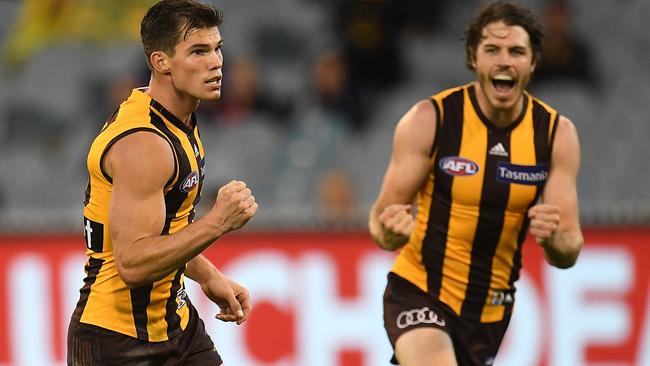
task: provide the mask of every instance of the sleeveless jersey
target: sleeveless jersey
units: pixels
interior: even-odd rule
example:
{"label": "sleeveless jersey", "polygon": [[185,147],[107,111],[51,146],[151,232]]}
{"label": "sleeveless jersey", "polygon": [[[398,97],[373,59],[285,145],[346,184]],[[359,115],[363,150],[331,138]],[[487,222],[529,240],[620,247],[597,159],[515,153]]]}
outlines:
{"label": "sleeveless jersey", "polygon": [[174,174],[164,188],[164,196],[166,215],[161,235],[167,235],[178,231],[193,221],[195,207],[199,201],[204,175],[204,151],[193,114],[191,119],[195,128],[190,128],[142,91],[136,88],[127,100],[123,102],[92,143],[87,160],[89,178],[84,209],[84,236],[86,240],[88,261],[85,267],[86,275],[79,300],[72,317],[78,321],[114,331],[150,342],[165,341],[179,334],[188,325],[190,301],[185,293],[184,276],[185,264],[156,283],[129,289],[118,275],[109,230],[109,204],[112,188],[112,178],[103,170],[102,160],[109,148],[122,137],[140,131],[155,133],[168,142],[172,149],[175,160]]}
{"label": "sleeveless jersey", "polygon": [[536,203],[548,176],[552,145],[558,118],[556,111],[525,92],[522,112],[513,124],[505,128],[496,128],[480,110],[473,85],[469,84],[441,92],[431,98],[437,114],[436,137],[432,145],[429,177],[418,193],[416,224],[408,242],[395,260],[392,271],[404,278],[447,305],[462,318],[488,322],[500,321],[509,313],[514,302],[514,283],[518,278],[521,265],[521,249],[528,227],[527,210]]}

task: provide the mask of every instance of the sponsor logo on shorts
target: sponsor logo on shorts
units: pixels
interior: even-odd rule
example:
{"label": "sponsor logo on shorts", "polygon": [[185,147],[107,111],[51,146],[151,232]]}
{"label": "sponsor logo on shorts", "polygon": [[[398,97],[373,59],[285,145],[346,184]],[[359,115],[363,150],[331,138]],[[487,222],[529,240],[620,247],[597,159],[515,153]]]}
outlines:
{"label": "sponsor logo on shorts", "polygon": [[427,307],[424,307],[420,309],[414,309],[406,311],[401,312],[398,316],[396,322],[397,327],[401,329],[411,326],[423,323],[426,324],[435,324],[444,327],[445,325],[445,319],[439,319],[438,315]]}
{"label": "sponsor logo on shorts", "polygon": [[187,295],[185,289],[180,289],[177,293],[177,310],[182,308],[186,303],[187,299]]}
{"label": "sponsor logo on shorts", "polygon": [[502,183],[513,183],[527,185],[541,185],[546,182],[549,173],[548,164],[530,165],[520,165],[503,162],[499,162],[497,169],[497,180]]}
{"label": "sponsor logo on shorts", "polygon": [[514,303],[514,296],[512,290],[507,290],[509,291],[493,291],[491,292],[490,301],[490,305],[498,306],[499,305],[510,304]]}
{"label": "sponsor logo on shorts", "polygon": [[183,192],[188,193],[192,191],[198,184],[199,180],[199,175],[196,171],[192,171],[182,182],[180,186],[180,190]]}
{"label": "sponsor logo on shorts", "polygon": [[439,166],[442,171],[449,175],[456,176],[471,176],[476,174],[479,170],[478,164],[471,160],[456,156],[449,156],[447,157],[443,157],[439,162]]}

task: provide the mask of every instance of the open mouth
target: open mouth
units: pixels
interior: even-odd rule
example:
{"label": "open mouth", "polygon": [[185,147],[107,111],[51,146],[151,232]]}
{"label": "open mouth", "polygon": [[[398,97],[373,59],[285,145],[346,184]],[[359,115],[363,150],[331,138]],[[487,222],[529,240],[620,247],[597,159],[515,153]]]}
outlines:
{"label": "open mouth", "polygon": [[492,83],[495,89],[499,93],[507,93],[513,89],[515,85],[516,81],[512,76],[503,74],[498,74],[492,78]]}

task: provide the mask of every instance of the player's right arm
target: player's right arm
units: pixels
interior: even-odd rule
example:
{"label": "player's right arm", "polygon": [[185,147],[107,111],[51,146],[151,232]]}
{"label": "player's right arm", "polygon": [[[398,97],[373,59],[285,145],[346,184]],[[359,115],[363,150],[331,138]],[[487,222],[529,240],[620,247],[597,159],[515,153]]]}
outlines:
{"label": "player's right arm", "polygon": [[226,233],[242,226],[256,213],[257,205],[251,192],[242,181],[233,181],[220,188],[213,208],[207,215],[174,234],[161,236],[166,214],[163,189],[173,173],[174,167],[173,153],[168,143],[158,135],[148,132],[136,132],[122,138],[112,145],[103,160],[103,167],[112,178],[113,188],[110,199],[109,216],[109,227],[118,273],[127,286],[134,287],[152,283],[163,278],[199,254],[215,240]]}
{"label": "player's right arm", "polygon": [[429,173],[430,167],[430,155],[435,135],[436,117],[435,108],[430,100],[422,100],[414,105],[402,118],[397,125],[393,139],[393,148],[391,158],[378,196],[370,211],[369,218],[369,230],[371,235],[380,247],[387,250],[394,250],[402,246],[407,242],[414,225],[414,219],[411,213],[411,205],[414,201],[418,191],[424,183]]}

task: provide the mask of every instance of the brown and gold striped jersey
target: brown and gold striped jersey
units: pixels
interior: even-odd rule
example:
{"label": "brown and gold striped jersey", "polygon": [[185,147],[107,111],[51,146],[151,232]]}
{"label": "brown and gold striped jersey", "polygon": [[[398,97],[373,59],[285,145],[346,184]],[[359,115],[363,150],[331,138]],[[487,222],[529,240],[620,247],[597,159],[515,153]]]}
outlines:
{"label": "brown and gold striped jersey", "polygon": [[118,275],[109,230],[109,204],[112,188],[112,178],[103,170],[102,160],[109,148],[119,139],[134,132],[145,131],[157,134],[168,142],[173,151],[175,159],[174,174],[164,188],[166,215],[162,235],[167,235],[178,231],[193,221],[195,208],[199,200],[204,176],[204,151],[194,117],[192,116],[193,129],[187,126],[140,89],[134,89],[131,95],[112,116],[92,143],[87,160],[89,178],[84,209],[84,235],[86,240],[88,261],[85,268],[86,274],[79,301],[73,314],[73,319],[151,342],[165,341],[179,334],[188,325],[190,301],[185,292],[183,273],[186,265],[180,267],[165,278],[151,284],[129,289]]}
{"label": "brown and gold striped jersey", "polygon": [[521,248],[528,227],[527,210],[536,203],[548,176],[553,139],[558,117],[557,112],[539,100],[526,93],[522,112],[515,122],[506,128],[496,128],[480,110],[473,85],[469,84],[442,92],[430,98],[437,112],[436,136],[432,146],[428,179],[418,193],[416,224],[409,241],[399,254],[391,270],[446,304],[461,317],[488,322],[501,321],[514,302],[514,283],[518,278],[521,265]]}

